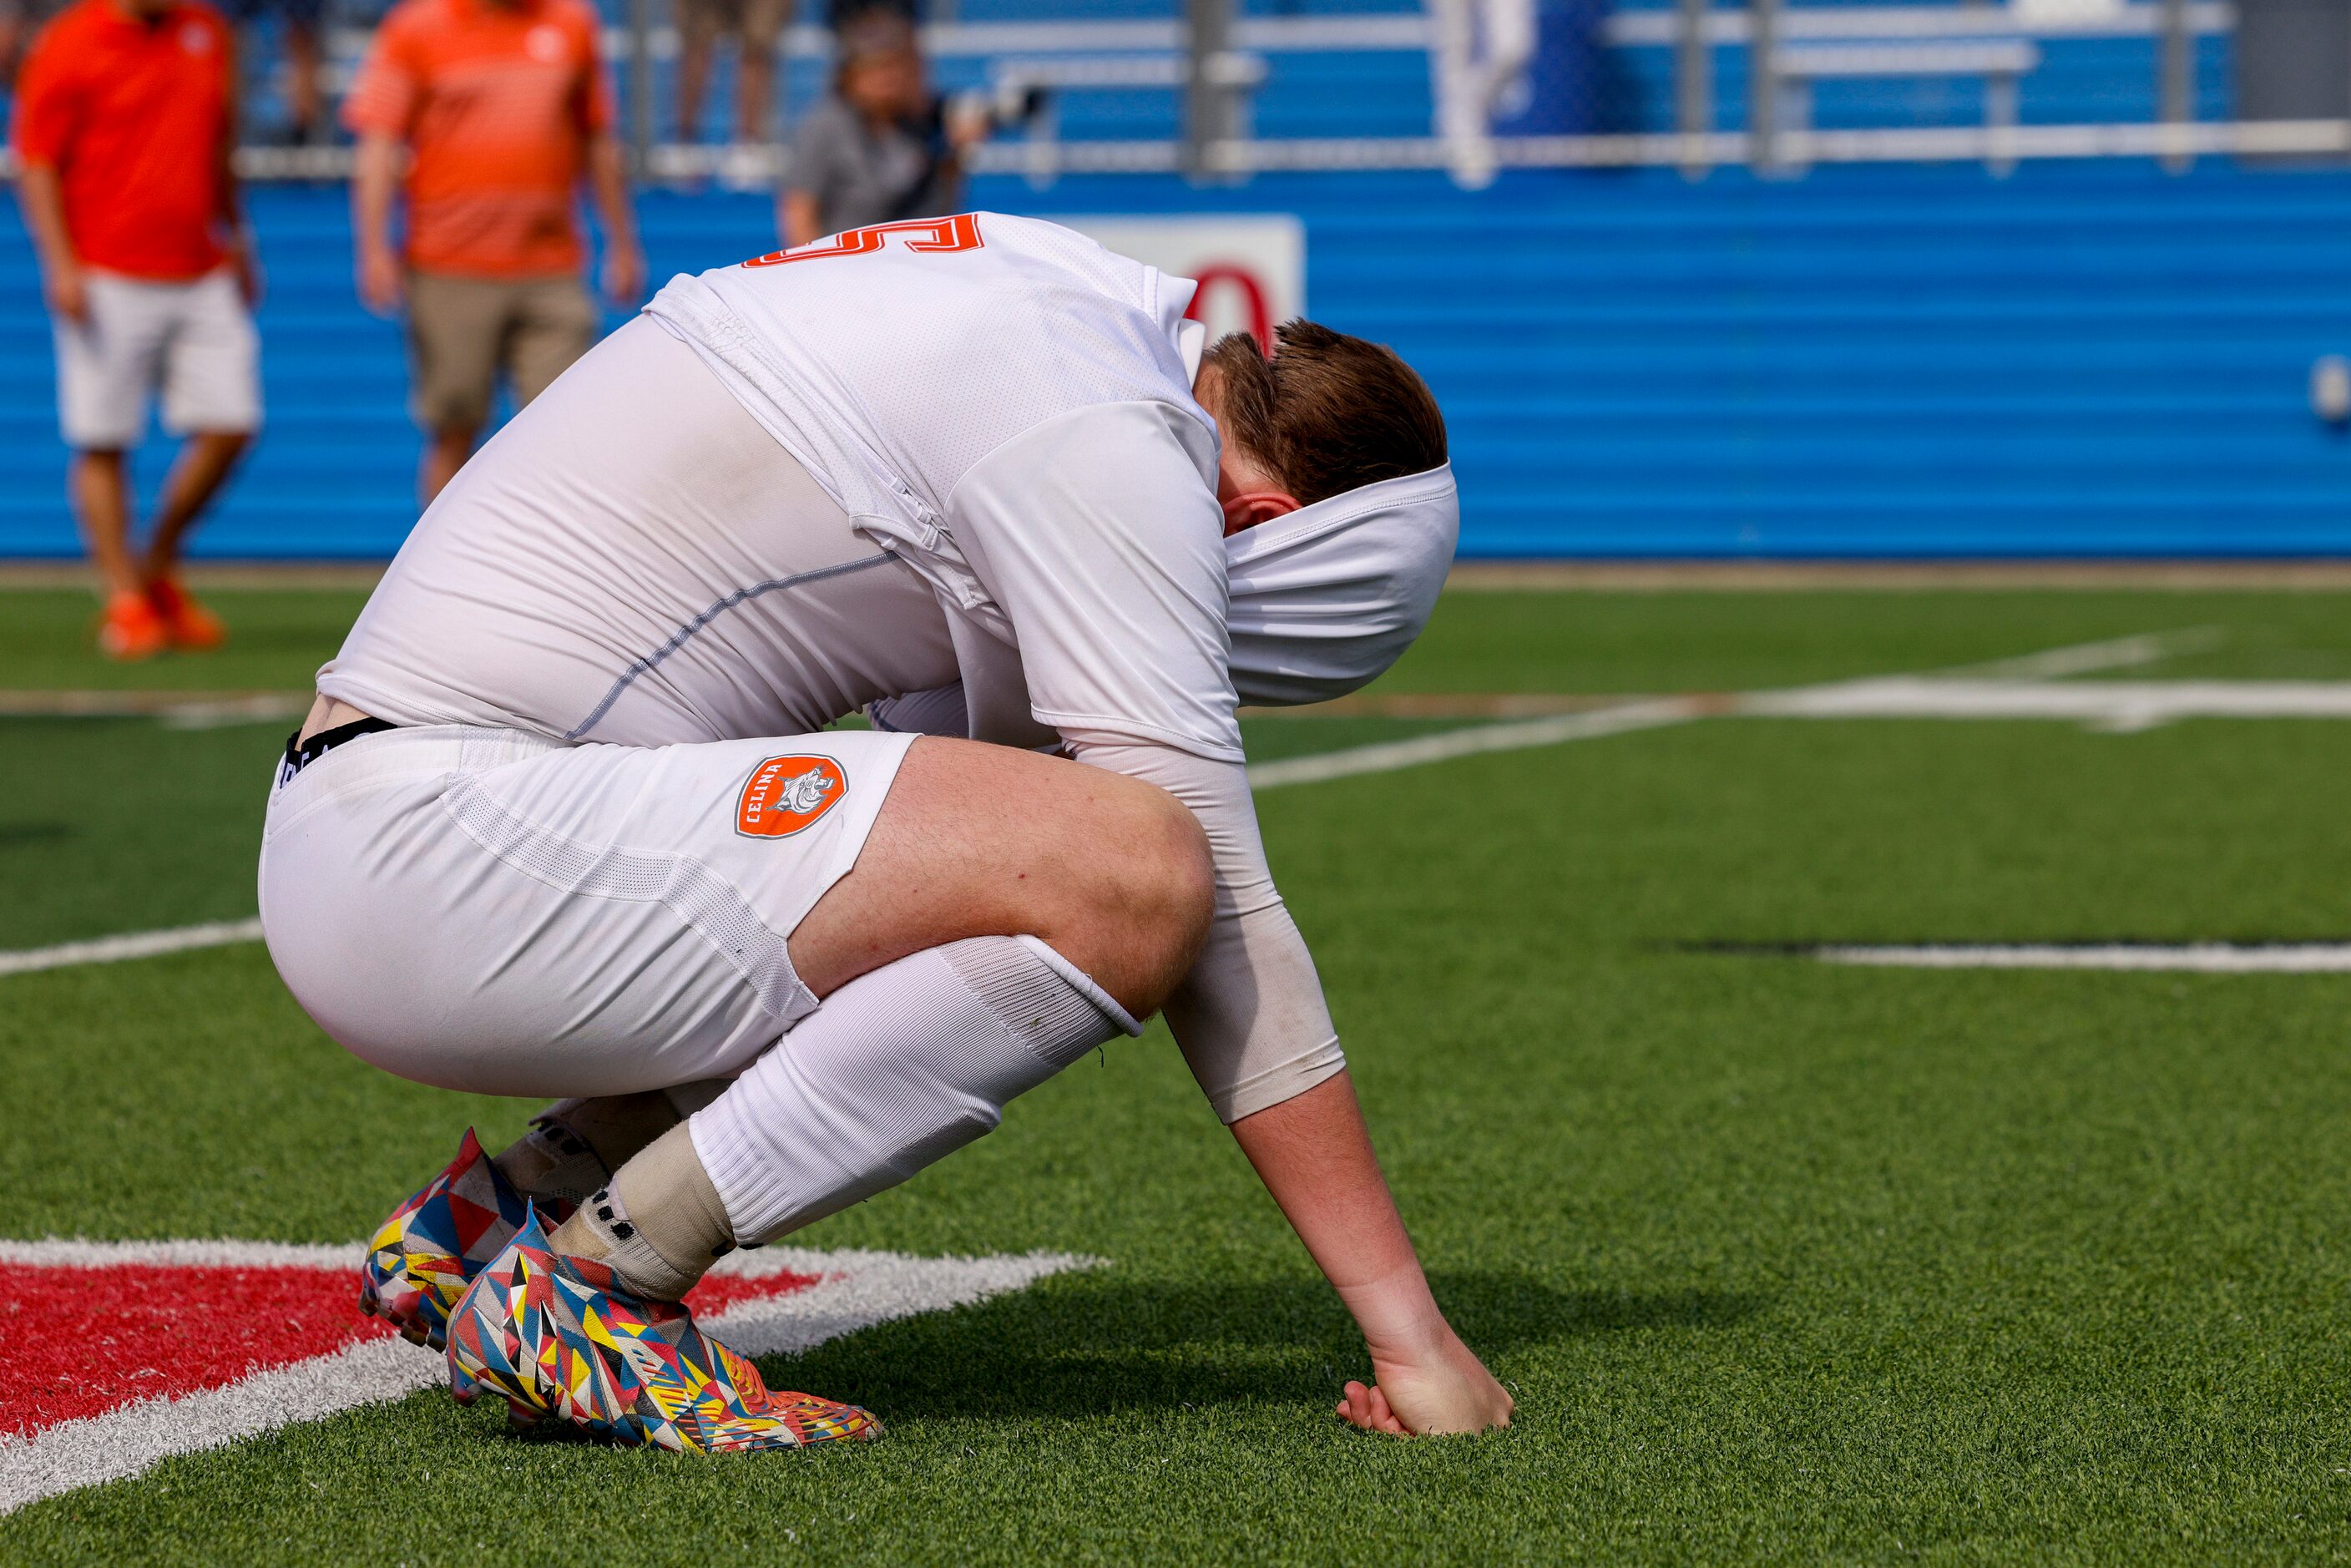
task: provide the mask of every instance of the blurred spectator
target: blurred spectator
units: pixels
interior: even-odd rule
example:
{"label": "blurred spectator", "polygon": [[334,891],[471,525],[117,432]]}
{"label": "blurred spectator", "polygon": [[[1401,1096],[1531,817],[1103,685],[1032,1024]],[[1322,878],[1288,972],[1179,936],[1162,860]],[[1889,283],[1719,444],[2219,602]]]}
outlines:
{"label": "blurred spectator", "polygon": [[793,16],[793,0],[675,0],[675,16],[680,43],[675,89],[678,141],[688,144],[698,142],[702,106],[717,40],[722,33],[731,33],[737,44],[735,143],[722,170],[728,183],[749,188],[763,166],[757,149],[770,140],[778,44]]}
{"label": "blurred spectator", "polygon": [[1437,100],[1437,132],[1447,144],[1448,160],[1458,183],[1474,187],[1490,183],[1496,170],[1489,129],[1507,95],[1522,82],[1538,44],[1538,20],[1534,0],[1428,0],[1436,47]]}
{"label": "blurred spectator", "polygon": [[[183,537],[227,476],[259,423],[258,340],[249,313],[257,280],[231,166],[236,94],[232,32],[219,13],[193,0],[78,0],[39,35],[21,71],[14,134],[21,204],[38,255],[56,344],[60,426],[75,454],[69,487],[108,599],[99,644],[115,658],[143,658],[168,647],[209,648],[223,640],[221,622],[186,595],[176,576]],[[150,397],[160,389],[165,425],[187,438],[167,482],[142,559],[132,560],[126,455],[144,433]]]}
{"label": "blurred spectator", "polygon": [[788,247],[849,228],[959,210],[962,187],[961,153],[991,129],[986,110],[971,105],[950,105],[932,90],[914,28],[901,13],[867,9],[844,21],[840,27],[833,92],[804,116],[797,131],[781,204],[780,228]]}
{"label": "blurred spectator", "polygon": [[[467,459],[491,411],[496,383],[503,371],[519,406],[537,395],[595,340],[599,313],[581,279],[586,252],[577,215],[577,186],[589,182],[603,225],[605,291],[616,305],[635,302],[644,279],[610,94],[599,57],[596,13],[580,0],[401,0],[381,27],[345,103],[345,120],[360,140],[353,185],[359,293],[370,308],[389,314],[407,303],[416,419],[428,436],[419,486],[428,504]],[[408,156],[405,252],[394,249],[391,219],[403,152]]]}
{"label": "blurred spectator", "polygon": [[235,20],[248,26],[274,15],[277,21],[286,64],[285,98],[289,135],[298,144],[320,140],[325,130],[321,82],[321,26],[326,0],[227,0],[226,10]]}
{"label": "blurred spectator", "polygon": [[65,0],[0,0],[0,88],[13,92],[24,55],[41,27],[64,7]]}

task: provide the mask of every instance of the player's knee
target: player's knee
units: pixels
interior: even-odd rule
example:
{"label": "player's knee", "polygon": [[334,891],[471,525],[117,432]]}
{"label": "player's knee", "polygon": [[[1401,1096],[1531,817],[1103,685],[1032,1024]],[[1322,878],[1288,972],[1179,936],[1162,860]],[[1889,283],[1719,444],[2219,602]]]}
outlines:
{"label": "player's knee", "polygon": [[1144,787],[1127,793],[1111,843],[1120,852],[1103,858],[1109,877],[1099,915],[1115,936],[1123,983],[1131,995],[1121,998],[1140,1013],[1154,1010],[1189,968],[1205,938],[1213,910],[1214,875],[1207,841],[1196,817],[1177,800],[1157,788]]}

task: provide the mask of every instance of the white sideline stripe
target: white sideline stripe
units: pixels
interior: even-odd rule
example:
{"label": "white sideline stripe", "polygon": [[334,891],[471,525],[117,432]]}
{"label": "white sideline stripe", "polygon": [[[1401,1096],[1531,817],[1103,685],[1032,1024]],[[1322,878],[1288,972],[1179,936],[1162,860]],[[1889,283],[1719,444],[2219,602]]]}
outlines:
{"label": "white sideline stripe", "polygon": [[1448,731],[1408,740],[1384,743],[1251,765],[1247,773],[1252,790],[1262,790],[1364,774],[1384,772],[1478,754],[1538,747],[1678,724],[1722,710],[1721,702],[1688,696],[1635,702],[1577,714]]}
{"label": "white sideline stripe", "polygon": [[2351,973],[2351,942],[2245,945],[2199,943],[2173,946],[2119,944],[2091,946],[2020,945],[1831,946],[1812,949],[1811,956],[1823,963],[1855,966],[1937,968],[2062,969],[2229,973]]}
{"label": "white sideline stripe", "polygon": [[314,694],[259,692],[235,694],[142,690],[121,691],[0,689],[0,717],[154,717],[169,728],[198,729],[300,717],[315,699]]}
{"label": "white sideline stripe", "polygon": [[[1906,676],[1898,674],[1867,679],[1968,679],[2045,680],[2116,669],[2138,667],[2192,653],[2210,651],[2226,641],[2223,629],[2209,626],[2186,628],[2057,648],[2030,654]],[[1832,683],[1802,690],[1823,690],[1852,683]]]}
{"label": "white sideline stripe", "polygon": [[2093,682],[2056,684],[1895,678],[1853,683],[1844,686],[1757,695],[1739,700],[1737,712],[1752,716],[1830,718],[1895,717],[2074,720],[2112,728],[2139,728],[2193,717],[2351,719],[2351,683],[2285,682]]}
{"label": "white sideline stripe", "polygon": [[442,1359],[394,1337],[364,1341],[333,1354],[250,1375],[240,1382],[180,1397],[147,1399],[94,1416],[59,1423],[26,1439],[0,1440],[0,1516],[46,1497],[141,1473],[167,1458],[222,1446],[289,1424],[319,1420],[362,1404],[402,1397],[437,1383],[445,1375]]}
{"label": "white sideline stripe", "polygon": [[[444,1358],[394,1337],[366,1340],[332,1354],[251,1375],[237,1383],[174,1398],[158,1397],[46,1428],[24,1440],[0,1435],[0,1516],[47,1496],[140,1474],[159,1462],[439,1385],[445,1380]],[[1098,1267],[1102,1260],[1067,1253],[933,1259],[887,1252],[773,1248],[729,1257],[719,1270],[754,1277],[788,1272],[822,1275],[821,1282],[785,1297],[741,1304],[707,1321],[736,1350],[753,1355],[793,1354],[869,1326],[976,1302],[1028,1286],[1055,1273]],[[0,1263],[107,1265],[225,1263],[355,1269],[364,1249],[360,1242],[338,1247],[223,1241],[110,1242],[54,1240],[0,1243]]]}
{"label": "white sideline stripe", "polygon": [[[1875,677],[1774,692],[1645,699],[1570,715],[1473,727],[1425,737],[1271,761],[1249,768],[1252,789],[1263,790],[1410,768],[1473,755],[1538,747],[1675,725],[1725,713],[1775,716],[1937,716],[1933,703],[1964,704],[1966,696],[1938,695],[1945,682],[1962,693],[1961,679],[2005,679],[2001,691],[2027,692],[2025,682],[2141,665],[2217,644],[2220,632],[2200,627],[2109,640],[1921,675]],[[256,919],[176,928],[0,954],[0,977],[74,965],[110,962],[260,939],[260,922]],[[2124,729],[2176,716],[2158,701],[2129,701],[2129,694],[2169,690],[2166,683],[2130,687],[2118,684],[2050,691],[2105,695],[2049,699],[2107,705],[2092,713],[2023,712],[2031,698],[2016,696],[2014,710],[1959,716],[2074,716]],[[2320,695],[2335,689],[2321,683],[2172,683],[2204,693],[2205,708],[2179,707],[2177,715],[2221,713],[2227,692],[2252,693],[2283,685]],[[2231,716],[2284,716],[2284,712],[2250,706],[2228,710]],[[2311,704],[2335,699],[2307,695],[2292,700]],[[1913,706],[1888,707],[1901,692]]]}
{"label": "white sideline stripe", "polygon": [[155,1266],[182,1267],[310,1268],[323,1270],[357,1270],[365,1257],[363,1242],[340,1245],[269,1242],[232,1239],[181,1239],[114,1241],[54,1238],[36,1240],[0,1239],[0,1266],[91,1268]]}
{"label": "white sideline stripe", "polygon": [[1925,685],[1951,677],[2004,676],[2015,683],[2141,665],[2215,645],[2222,635],[2214,628],[2197,627],[2063,647],[2016,658],[1912,676],[1874,677],[1773,692],[1647,699],[1578,714],[1468,727],[1397,742],[1382,743],[1251,766],[1247,776],[1254,791],[1402,768],[1486,753],[1537,747],[1676,725],[1712,716],[1758,711],[1757,703],[1806,700],[1900,682]]}
{"label": "white sideline stripe", "polygon": [[79,965],[116,962],[189,950],[259,941],[264,934],[258,917],[237,921],[211,923],[117,936],[37,948],[0,952],[0,977]]}

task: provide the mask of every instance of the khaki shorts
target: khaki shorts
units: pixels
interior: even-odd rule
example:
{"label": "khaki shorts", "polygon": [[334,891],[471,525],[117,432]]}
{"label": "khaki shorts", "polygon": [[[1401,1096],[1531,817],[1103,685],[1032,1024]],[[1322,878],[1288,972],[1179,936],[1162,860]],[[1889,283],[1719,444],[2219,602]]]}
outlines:
{"label": "khaki shorts", "polygon": [[682,41],[688,45],[710,42],[727,33],[735,34],[745,50],[772,56],[793,14],[793,0],[676,0],[675,16]]}
{"label": "khaki shorts", "polygon": [[348,741],[272,789],[258,872],[259,909],[270,954],[294,997],[326,1032],[363,1060],[409,1080],[475,1092],[552,1097],[632,1092],[738,1074],[818,1003],[793,970],[786,941],[805,915],[856,862],[914,737],[853,731],[645,747],[567,744],[519,732],[466,726],[400,728]]}
{"label": "khaki shorts", "polygon": [[569,276],[510,279],[479,278],[417,272],[409,277],[409,330],[414,373],[413,416],[425,430],[477,429],[488,422],[496,380],[502,371],[511,383],[517,407],[528,403],[592,346],[601,323],[597,308],[580,278]]}

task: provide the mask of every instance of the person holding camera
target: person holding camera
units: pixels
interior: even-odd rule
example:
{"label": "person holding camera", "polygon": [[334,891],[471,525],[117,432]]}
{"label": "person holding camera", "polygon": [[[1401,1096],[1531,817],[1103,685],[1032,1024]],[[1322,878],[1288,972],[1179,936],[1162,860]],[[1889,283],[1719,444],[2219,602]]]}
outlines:
{"label": "person holding camera", "polygon": [[902,13],[887,9],[862,13],[841,23],[833,91],[803,117],[795,136],[779,211],[779,228],[786,247],[802,246],[829,234],[904,218],[952,213],[961,206],[963,152],[993,130],[993,117],[984,105],[944,99],[933,90],[914,26]]}

